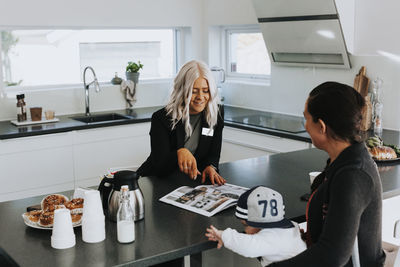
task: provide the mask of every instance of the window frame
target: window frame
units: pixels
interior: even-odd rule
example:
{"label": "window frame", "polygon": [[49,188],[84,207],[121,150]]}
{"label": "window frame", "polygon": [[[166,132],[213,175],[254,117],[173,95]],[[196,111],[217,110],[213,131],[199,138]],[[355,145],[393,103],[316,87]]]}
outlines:
{"label": "window frame", "polygon": [[[111,27],[113,28],[105,27],[27,27],[20,26],[11,28],[0,26],[0,31],[25,30],[100,30],[148,30],[171,29],[173,32],[173,70],[173,74],[171,77],[149,78],[139,78],[140,83],[157,83],[169,81],[175,76],[182,61],[184,56],[182,53],[179,53],[179,49],[184,47],[184,33],[185,35],[184,27],[144,27]],[[82,83],[67,83],[61,84],[41,85],[9,86],[5,86],[3,82],[4,78],[2,68],[3,60],[1,51],[2,45],[1,38],[0,40],[0,93],[7,93],[37,91],[60,90],[78,88],[82,86]],[[112,85],[111,82],[100,82],[101,85]]]}
{"label": "window frame", "polygon": [[[224,49],[223,58],[223,65],[225,66],[227,79],[237,79],[244,80],[246,79],[250,81],[257,82],[257,81],[264,82],[270,81],[272,75],[254,74],[249,74],[232,72],[230,63],[231,61],[231,50],[230,35],[234,33],[262,33],[259,25],[244,25],[240,26],[230,26],[222,28],[222,36],[221,36],[223,51]],[[271,60],[270,63],[272,66]]]}

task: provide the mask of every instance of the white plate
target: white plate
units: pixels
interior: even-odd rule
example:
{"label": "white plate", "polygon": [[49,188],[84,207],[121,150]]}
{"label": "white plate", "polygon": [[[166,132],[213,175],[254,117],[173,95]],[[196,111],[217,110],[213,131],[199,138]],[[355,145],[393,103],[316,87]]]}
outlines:
{"label": "white plate", "polygon": [[[29,220],[28,216],[25,215],[25,213],[23,213],[22,216],[25,224],[30,227],[38,229],[51,230],[52,230],[52,226],[48,227],[45,227],[41,226],[37,223],[33,222]],[[82,220],[79,221],[74,223],[72,223],[73,227],[77,227],[81,226],[82,222]]]}

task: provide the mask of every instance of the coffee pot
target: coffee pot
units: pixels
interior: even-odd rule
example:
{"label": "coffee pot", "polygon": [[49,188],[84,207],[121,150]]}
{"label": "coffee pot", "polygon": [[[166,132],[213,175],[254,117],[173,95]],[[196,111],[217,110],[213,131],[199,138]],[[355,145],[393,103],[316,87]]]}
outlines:
{"label": "coffee pot", "polygon": [[144,218],[144,200],[143,195],[140,188],[139,189],[138,180],[139,176],[136,172],[127,170],[123,170],[115,173],[113,178],[104,177],[101,182],[98,189],[100,192],[102,199],[103,209],[107,217],[111,220],[115,222],[117,221],[117,214],[120,202],[120,198],[121,194],[120,190],[122,185],[128,185],[129,189],[130,199],[130,204],[134,211],[134,220],[136,221],[140,220]]}

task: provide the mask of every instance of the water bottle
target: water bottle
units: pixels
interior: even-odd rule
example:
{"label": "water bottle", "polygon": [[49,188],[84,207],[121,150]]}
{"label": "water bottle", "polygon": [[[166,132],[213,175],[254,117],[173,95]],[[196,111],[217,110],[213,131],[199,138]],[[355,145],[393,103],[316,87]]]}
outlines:
{"label": "water bottle", "polygon": [[374,86],[373,89],[373,118],[374,134],[381,136],[382,134],[382,118],[383,104],[381,98],[382,89],[381,89],[383,81],[383,80],[378,77],[373,81]]}
{"label": "water bottle", "polygon": [[121,191],[120,204],[117,215],[117,238],[118,242],[123,243],[129,243],[135,241],[135,231],[134,216],[134,212],[130,204],[129,197],[130,197],[128,184],[121,186]]}

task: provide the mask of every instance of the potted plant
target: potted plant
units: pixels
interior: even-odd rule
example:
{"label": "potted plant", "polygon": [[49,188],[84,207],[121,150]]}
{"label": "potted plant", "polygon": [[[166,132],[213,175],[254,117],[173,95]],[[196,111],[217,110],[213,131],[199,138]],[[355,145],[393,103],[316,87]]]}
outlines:
{"label": "potted plant", "polygon": [[139,75],[139,70],[143,68],[143,64],[139,63],[141,62],[139,60],[136,64],[136,62],[128,62],[128,64],[126,68],[126,76],[127,80],[130,80],[134,82],[134,83],[138,83]]}

